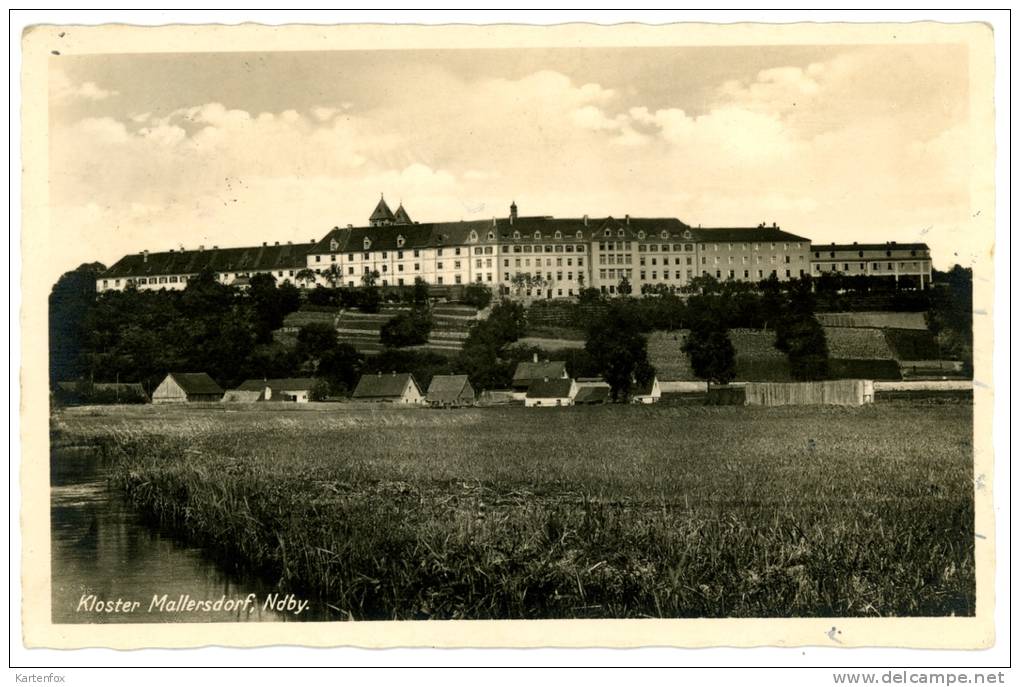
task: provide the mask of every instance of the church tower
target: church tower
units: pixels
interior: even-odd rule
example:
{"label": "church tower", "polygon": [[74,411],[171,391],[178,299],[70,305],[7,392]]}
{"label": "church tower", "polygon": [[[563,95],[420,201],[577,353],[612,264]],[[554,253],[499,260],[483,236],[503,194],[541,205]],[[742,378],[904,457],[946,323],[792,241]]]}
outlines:
{"label": "church tower", "polygon": [[393,224],[400,225],[409,225],[413,223],[401,202],[394,214]]}
{"label": "church tower", "polygon": [[369,223],[371,227],[386,226],[393,224],[395,219],[394,214],[386,203],[382,194],[380,200],[369,219]]}

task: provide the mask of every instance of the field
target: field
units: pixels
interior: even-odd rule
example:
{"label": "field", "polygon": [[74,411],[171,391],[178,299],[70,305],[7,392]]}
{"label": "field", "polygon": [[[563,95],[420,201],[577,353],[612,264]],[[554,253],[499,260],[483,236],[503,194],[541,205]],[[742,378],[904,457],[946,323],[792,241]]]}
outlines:
{"label": "field", "polygon": [[806,616],[973,615],[975,603],[971,415],[970,404],[895,402],[855,409],[812,407],[787,408],[615,406],[538,410],[515,407],[446,411],[330,403],[280,411],[259,406],[245,409],[136,407],[66,409],[53,416],[53,434],[58,441],[97,444],[116,462],[116,482],[142,512],[219,558],[325,602],[347,618],[751,617]]}

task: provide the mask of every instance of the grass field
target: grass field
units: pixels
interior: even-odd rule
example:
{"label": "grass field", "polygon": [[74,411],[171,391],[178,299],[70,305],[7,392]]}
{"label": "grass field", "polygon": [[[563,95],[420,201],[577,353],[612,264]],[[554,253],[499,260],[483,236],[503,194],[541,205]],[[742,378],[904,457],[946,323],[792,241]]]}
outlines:
{"label": "grass field", "polygon": [[856,409],[815,407],[788,408],[617,406],[538,410],[515,407],[437,411],[326,404],[295,410],[143,407],[63,410],[52,418],[56,438],[99,445],[117,461],[116,481],[141,511],[219,557],[293,590],[312,595],[351,618],[753,617],[973,614],[975,605],[971,406],[965,403],[919,404],[900,401]]}

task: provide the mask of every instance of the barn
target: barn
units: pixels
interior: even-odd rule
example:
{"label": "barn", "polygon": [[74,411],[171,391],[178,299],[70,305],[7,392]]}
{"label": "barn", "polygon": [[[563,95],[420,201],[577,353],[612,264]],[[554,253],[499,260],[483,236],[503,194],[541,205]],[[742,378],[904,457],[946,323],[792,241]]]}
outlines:
{"label": "barn", "polygon": [[469,380],[467,375],[435,375],[432,379],[426,395],[426,399],[429,405],[437,407],[454,407],[472,405],[475,401],[475,392]]}
{"label": "barn", "polygon": [[252,392],[259,392],[259,401],[276,401],[306,403],[310,400],[311,393],[318,380],[314,378],[277,378],[273,379],[248,379],[236,388],[237,391]]}
{"label": "barn", "polygon": [[380,373],[363,375],[354,391],[352,398],[357,400],[403,404],[422,404],[424,400],[421,390],[411,373],[397,373],[393,372],[387,375]]}
{"label": "barn", "polygon": [[525,398],[525,407],[553,407],[573,405],[578,388],[576,383],[573,379],[545,378],[532,381],[528,388]]}
{"label": "barn", "polygon": [[175,403],[209,401],[220,401],[225,391],[205,372],[194,373],[179,373],[170,372],[153,392],[152,397],[152,403]]}

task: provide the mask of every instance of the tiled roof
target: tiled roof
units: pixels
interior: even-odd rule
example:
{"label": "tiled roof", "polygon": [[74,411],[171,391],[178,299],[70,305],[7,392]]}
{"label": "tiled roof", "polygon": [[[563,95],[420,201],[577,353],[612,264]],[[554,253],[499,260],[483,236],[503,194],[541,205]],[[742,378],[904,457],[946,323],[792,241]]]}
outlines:
{"label": "tiled roof", "polygon": [[278,378],[276,379],[250,379],[246,380],[236,387],[237,390],[250,391],[261,391],[268,386],[274,390],[289,391],[306,391],[312,389],[315,385],[317,380],[314,378]]}
{"label": "tiled roof", "polygon": [[574,400],[577,404],[594,403],[603,403],[609,401],[610,389],[608,385],[604,386],[583,386],[582,384],[579,388]]}
{"label": "tiled roof", "polygon": [[223,395],[223,389],[205,372],[193,373],[187,373],[171,372],[168,376],[172,377],[181,388],[188,394],[212,394]]}
{"label": "tiled roof", "polygon": [[776,227],[771,227],[728,228],[698,228],[694,230],[696,241],[709,243],[732,242],[808,242],[809,239],[784,231]]}
{"label": "tiled roof", "polygon": [[126,255],[111,266],[100,278],[139,277],[166,275],[197,274],[206,268],[219,272],[264,271],[270,270],[299,269],[306,267],[306,257],[312,247],[313,243],[289,244],[268,246],[267,245],[235,248],[174,251],[144,254],[138,253]]}
{"label": "tiled roof", "polygon": [[459,401],[465,392],[473,398],[474,394],[467,375],[437,375],[432,378],[428,389],[427,396],[428,401],[445,402]]}
{"label": "tiled roof", "polygon": [[572,380],[568,379],[540,379],[532,381],[529,387],[526,396],[528,398],[566,398],[570,396]]}
{"label": "tiled roof", "polygon": [[401,397],[409,379],[418,387],[412,375],[407,373],[392,374],[367,374],[362,376],[353,394],[353,398],[374,398]]}
{"label": "tiled roof", "polygon": [[518,364],[515,370],[513,378],[513,384],[516,385],[546,378],[561,378],[566,376],[565,362],[561,361],[544,361],[540,362],[522,362]]}

